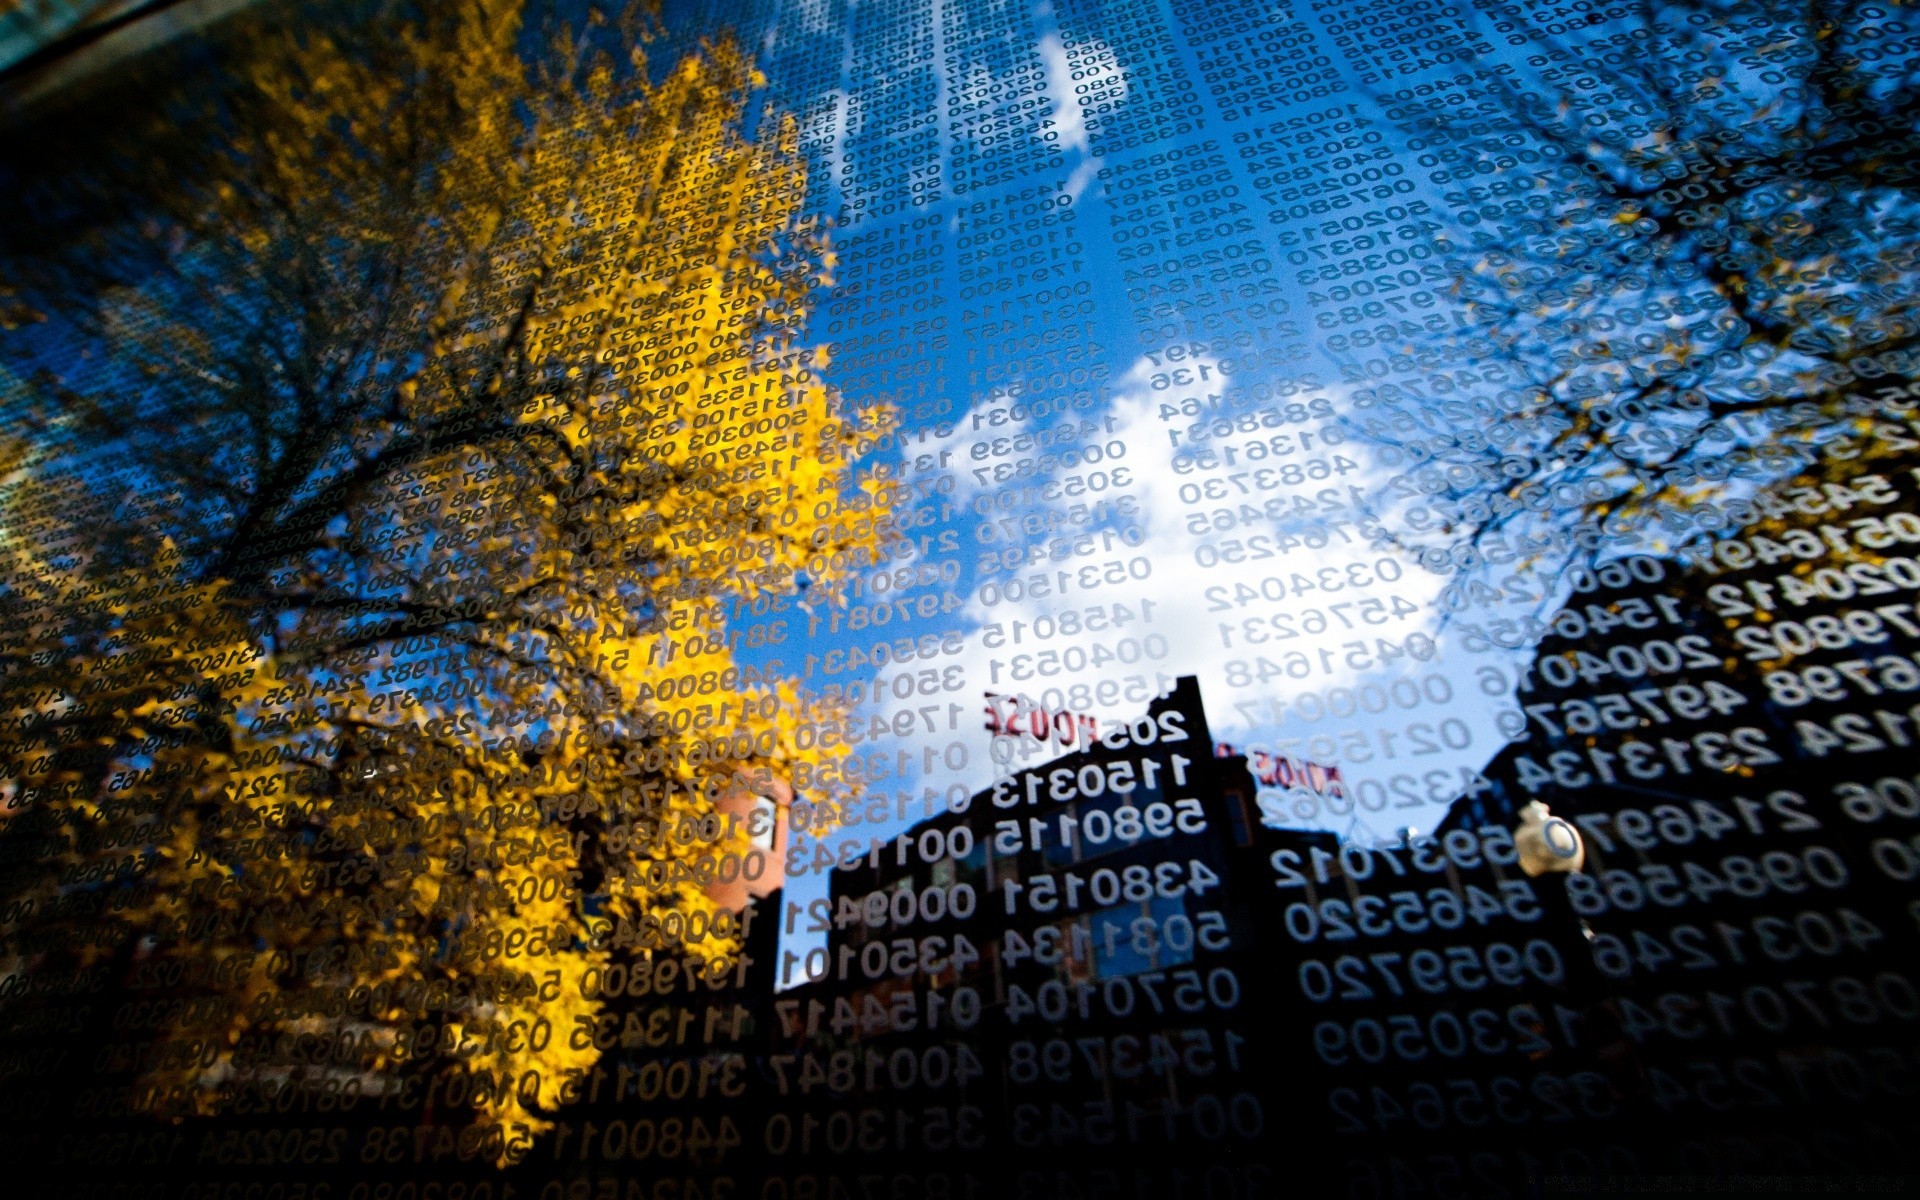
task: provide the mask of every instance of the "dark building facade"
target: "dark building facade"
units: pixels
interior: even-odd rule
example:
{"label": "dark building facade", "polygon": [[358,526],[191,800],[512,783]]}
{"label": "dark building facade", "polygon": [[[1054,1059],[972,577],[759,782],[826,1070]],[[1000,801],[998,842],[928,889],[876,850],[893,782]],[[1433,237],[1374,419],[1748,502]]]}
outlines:
{"label": "dark building facade", "polygon": [[783,930],[825,935],[825,947],[779,964],[798,983],[774,994],[768,1024],[766,1149],[792,1152],[798,1174],[844,1175],[850,1146],[886,1180],[1048,1196],[1381,1194],[1453,1184],[1521,1194],[1547,1176],[1619,1169],[1634,1160],[1619,1142],[1644,1114],[1618,1076],[1619,1040],[1586,925],[1557,873],[1533,879],[1520,867],[1513,832],[1525,796],[1498,779],[1461,798],[1436,832],[1379,848],[1262,824],[1247,759],[1214,742],[1196,680],[1183,678],[1134,722],[1112,728],[1089,747],[1013,773],[957,810],[925,821],[833,879],[829,898],[801,906],[770,898]]}
{"label": "dark building facade", "polygon": [[[1890,755],[1756,792],[1738,770],[1692,779],[1687,790],[1593,772],[1638,734],[1517,740],[1431,834],[1373,847],[1261,824],[1255,773],[1213,738],[1197,681],[1184,677],[1140,716],[1053,760],[1023,768],[833,872],[828,896],[800,904],[777,892],[757,902],[743,972],[689,1027],[714,1037],[686,1049],[685,1086],[711,1081],[705,1151],[674,1195],[1191,1197],[1532,1195],[1628,1177],[1862,1172],[1898,1187],[1911,1026],[1911,853],[1900,834],[1920,808]],[[1536,799],[1579,831],[1578,856],[1531,875],[1516,840]],[[1748,712],[1714,713],[1705,676],[1667,684],[1660,703],[1702,710],[1690,737],[1745,728]],[[639,1071],[667,1078],[657,1047],[602,1064],[639,1101]],[[1601,692],[1546,682],[1522,693],[1536,703],[1607,704]],[[1548,643],[1547,655],[1605,654],[1605,642]],[[688,1102],[661,1094],[658,1119],[690,1120]],[[1577,605],[1631,612],[1619,596],[1597,593]],[[1589,774],[1548,778],[1574,752]]]}
{"label": "dark building facade", "polygon": [[1274,1154],[1298,1123],[1284,1092],[1264,1085],[1282,1051],[1273,1017],[1290,982],[1277,975],[1269,856],[1321,840],[1262,827],[1245,758],[1218,757],[1196,680],[1187,676],[1135,721],[1112,726],[1085,748],[1013,773],[956,810],[918,824],[851,870],[834,872],[830,897],[802,907],[772,898],[785,932],[825,934],[826,948],[783,958],[780,969],[813,978],[773,995],[767,1068],[775,1098],[766,1129],[779,1145],[791,1134],[804,1161],[844,1163],[848,1137],[867,1146],[879,1168],[948,1176],[959,1185],[1160,1192],[1211,1172],[1214,1187],[1252,1196],[1279,1187]]}

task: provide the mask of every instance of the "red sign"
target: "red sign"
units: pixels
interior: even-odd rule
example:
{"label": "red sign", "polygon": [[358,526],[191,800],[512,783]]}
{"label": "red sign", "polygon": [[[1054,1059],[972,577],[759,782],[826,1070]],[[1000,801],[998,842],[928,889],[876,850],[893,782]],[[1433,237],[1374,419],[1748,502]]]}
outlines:
{"label": "red sign", "polygon": [[1067,711],[1051,711],[1014,697],[988,692],[986,696],[987,708],[986,728],[995,735],[1031,737],[1039,741],[1052,741],[1064,746],[1088,746],[1099,737],[1099,720],[1092,715]]}
{"label": "red sign", "polygon": [[1297,789],[1338,797],[1345,796],[1344,782],[1338,767],[1326,766],[1293,756],[1260,749],[1241,750],[1227,743],[1220,743],[1216,748],[1216,757],[1227,757],[1241,753],[1245,754],[1250,772],[1260,786],[1292,790]]}

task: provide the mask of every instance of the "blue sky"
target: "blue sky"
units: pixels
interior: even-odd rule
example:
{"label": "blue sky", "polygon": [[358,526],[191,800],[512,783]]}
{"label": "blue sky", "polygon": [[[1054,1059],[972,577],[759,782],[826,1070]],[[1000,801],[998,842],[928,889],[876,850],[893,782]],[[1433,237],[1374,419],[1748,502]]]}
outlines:
{"label": "blue sky", "polygon": [[[1552,64],[1525,62],[1512,9],[1475,19],[1458,10],[1357,2],[1344,8],[1167,0],[712,1],[669,4],[667,26],[681,50],[719,29],[733,30],[765,69],[773,111],[791,119],[811,167],[810,208],[833,221],[841,261],[810,326],[851,409],[891,401],[905,424],[866,464],[894,472],[914,496],[912,537],[953,574],[902,593],[865,579],[864,630],[820,604],[767,657],[820,664],[804,683],[895,694],[900,675],[937,667],[942,686],[905,704],[935,707],[937,727],[883,737],[867,751],[906,763],[885,790],[952,795],[979,790],[1013,762],[1049,759],[1058,748],[993,741],[983,725],[987,693],[1015,693],[1104,720],[1131,718],[1174,675],[1198,675],[1218,739],[1339,768],[1345,797],[1273,792],[1263,798],[1272,822],[1332,830],[1367,844],[1433,826],[1473,772],[1524,729],[1513,691],[1538,629],[1565,594],[1559,549],[1467,571],[1429,563],[1385,534],[1441,544],[1438,515],[1407,483],[1408,456],[1364,430],[1461,439],[1499,436],[1500,364],[1438,350],[1468,316],[1450,287],[1453,263],[1504,211],[1542,212],[1578,193],[1486,86],[1465,79],[1473,58],[1530,88]],[[1535,18],[1578,54],[1615,55],[1634,45],[1624,17],[1540,13]],[[1407,127],[1408,116],[1457,99],[1458,132],[1481,148],[1464,156]],[[932,659],[833,671],[834,653],[880,654],[903,634],[935,636]],[[1631,130],[1645,105],[1609,77],[1594,104]],[[1763,71],[1717,82],[1735,111],[1768,95]],[[883,603],[931,596],[934,614],[879,621]],[[902,704],[888,698],[863,710],[890,719]]]}
{"label": "blue sky", "polygon": [[[1439,594],[1449,580],[1362,534],[1358,512],[1300,516],[1291,502],[1332,489],[1352,505],[1377,492],[1396,467],[1340,428],[1355,393],[1315,316],[1331,303],[1302,273],[1369,250],[1413,247],[1399,262],[1428,262],[1449,215],[1439,188],[1426,186],[1401,133],[1357,82],[1307,64],[1321,94],[1249,115],[1220,101],[1263,73],[1228,68],[1226,86],[1201,85],[1214,61],[1181,22],[1205,21],[1215,43],[1264,38],[1298,24],[1268,7],[1069,6],[1040,3],[994,6],[785,4],[707,10],[761,50],[777,104],[802,116],[802,136],[816,163],[815,209],[840,218],[843,288],[814,320],[815,335],[855,368],[834,377],[855,404],[889,392],[940,410],[907,419],[908,453],[949,452],[954,519],[916,530],[954,532],[967,608],[925,628],[965,632],[966,704],[988,691],[1085,689],[1099,717],[1128,718],[1145,705],[1125,699],[1129,678],[1199,674],[1220,738],[1337,764],[1368,807],[1333,812],[1301,794],[1275,803],[1274,817],[1371,840],[1434,824],[1470,769],[1500,748],[1495,711],[1515,656],[1466,650],[1440,627]],[[1003,459],[971,457],[999,436],[1046,438],[1066,424],[1097,427],[1096,441],[1123,443],[1127,486],[1080,497],[1110,503],[1086,525],[1063,526],[1069,502],[1014,496],[972,474]],[[1153,657],[1010,683],[1008,654],[985,646],[989,633],[1118,603],[1153,614],[1130,628]],[[1242,148],[1268,146],[1312,155],[1345,144],[1339,170],[1391,188],[1339,239],[1275,212],[1273,179]],[[1003,584],[1043,570],[983,571],[979,557],[1090,530],[1112,532],[1114,549],[1046,568],[1147,559],[1151,578],[1011,602]],[[1337,474],[1291,486],[1191,457],[1192,411],[1229,421],[1313,400],[1313,417],[1197,445],[1220,453],[1284,433],[1321,439],[1315,451],[1248,465],[1254,472],[1316,458]],[[1142,282],[1137,269],[1178,255],[1132,256],[1140,245],[1201,228],[1248,230],[1200,245],[1246,245],[1253,268],[1202,309]],[[994,767],[987,735],[979,727],[959,731],[969,766],[931,781],[983,785]],[[1294,549],[1263,562],[1218,562],[1221,540],[1293,535]],[[1248,619],[1267,620],[1269,661],[1303,673],[1232,687],[1242,662],[1258,670]],[[1035,346],[1026,371],[972,374],[1013,337]],[[972,156],[1007,163],[1007,182],[973,189],[953,165]],[[939,55],[857,53],[886,28]],[[822,636],[813,647],[783,646],[784,661],[846,645],[846,635]],[[976,504],[1015,529],[982,542]],[[1192,525],[1227,510],[1239,528],[1197,535]],[[1442,314],[1446,299],[1427,286],[1413,316]],[[1150,178],[1168,166],[1199,183],[1170,190]],[[866,170],[886,144],[902,146],[899,165]],[[1169,94],[1184,115],[1155,123],[1153,112]],[[1516,586],[1530,612],[1552,586]],[[1059,466],[1043,476],[1062,481],[1097,468]],[[1130,144],[1113,134],[1130,126],[1158,136]],[[1008,197],[1038,197],[981,214],[978,205]],[[1063,371],[1046,351],[1082,350]],[[1101,642],[1061,635],[1044,649]],[[927,204],[927,177],[944,185]],[[1099,378],[1072,383],[1082,365]],[[1001,119],[966,124],[977,110]],[[1007,237],[981,237],[999,221]]]}
{"label": "blue sky", "polygon": [[[711,4],[682,28],[733,27],[762,57],[777,107],[795,115],[815,172],[814,211],[837,219],[844,262],[812,332],[837,346],[830,376],[854,405],[893,398],[907,416],[899,464],[946,452],[950,491],[922,505],[916,538],[951,532],[964,608],[911,629],[963,634],[964,704],[1011,689],[1112,720],[1138,713],[1138,681],[1197,674],[1217,738],[1339,767],[1346,800],[1270,790],[1262,799],[1272,823],[1329,829],[1366,844],[1433,827],[1473,773],[1527,727],[1514,690],[1552,613],[1568,595],[1566,541],[1519,548],[1511,562],[1462,567],[1421,557],[1448,546],[1444,516],[1406,482],[1414,463],[1388,441],[1438,437],[1493,462],[1506,436],[1498,405],[1516,379],[1483,353],[1447,352],[1447,335],[1469,323],[1450,272],[1518,214],[1557,213],[1591,195],[1578,235],[1617,238],[1621,220],[1572,166],[1562,168],[1471,69],[1502,73],[1522,96],[1575,85],[1610,136],[1642,140],[1659,107],[1628,74],[1587,69],[1669,43],[1684,75],[1682,32],[1649,43],[1624,10],[1479,14],[1414,6],[1072,2],[859,4],[852,2]],[[1695,79],[1684,120],[1738,131],[1794,111],[1780,68],[1809,48],[1747,28],[1746,64]],[[977,726],[956,731],[967,764],[912,783],[974,790],[1008,764]],[[1051,622],[1061,670],[1009,688],[1016,621],[1030,634]],[[1119,583],[1013,598],[1006,583],[1088,564],[1122,563]],[[1057,632],[1117,603],[1153,616],[1130,627],[1139,663],[1122,662],[1121,636]],[[1004,565],[1087,533],[1106,544],[1089,556],[1006,569]],[[1624,318],[1697,340],[1713,313]],[[991,478],[996,465],[1053,451],[1057,460],[1010,484]],[[1464,153],[1413,122],[1437,110],[1451,113]],[[1668,553],[1665,533],[1620,538],[1606,553]],[[837,634],[782,648],[785,661],[849,644]],[[1080,481],[1088,509],[1038,489]],[[1566,56],[1536,58],[1523,18]],[[1104,446],[1099,464],[1057,456],[1089,441]],[[1553,534],[1546,519],[1516,522],[1516,535]],[[1023,761],[1044,761],[1057,747],[1025,746]],[[917,757],[927,736],[900,741]]]}
{"label": "blue sky", "polygon": [[[1347,800],[1270,790],[1263,799],[1274,823],[1330,829],[1366,843],[1430,828],[1515,722],[1511,688],[1529,653],[1471,644],[1444,621],[1450,572],[1431,571],[1366,531],[1365,514],[1403,463],[1348,433],[1368,378],[1342,317],[1339,264],[1375,252],[1418,279],[1400,313],[1441,329],[1454,320],[1429,264],[1454,228],[1445,196],[1323,27],[1266,5],[1003,5],[715,4],[683,28],[730,24],[760,53],[778,107],[796,114],[815,169],[814,210],[839,220],[840,285],[815,316],[814,337],[838,343],[830,375],[854,405],[891,396],[907,411],[904,459],[947,452],[952,491],[922,503],[952,510],[913,534],[952,533],[965,608],[907,629],[962,634],[965,687],[948,695],[970,712],[959,730],[877,743],[878,752],[944,750],[934,772],[914,768],[889,790],[978,789],[1014,760],[1041,763],[1059,748],[992,741],[983,727],[984,693],[1018,691],[1116,720],[1145,709],[1141,685],[1197,674],[1217,739],[1340,767]],[[1475,620],[1552,611],[1556,562],[1492,575],[1500,600],[1475,600]],[[1365,204],[1309,220],[1289,215],[1282,188],[1347,177],[1370,190]],[[1000,485],[973,472],[1090,440],[1124,452]],[[1190,271],[1153,279],[1140,270],[1187,256],[1177,240],[1201,231],[1247,269],[1214,282]],[[1010,599],[1007,581],[1138,560],[1121,583]],[[1150,617],[1113,631],[1011,645],[1015,630],[1079,620],[1117,605]],[[1087,533],[1111,546],[1088,556],[990,571],[981,561]],[[1079,647],[1060,673],[1012,683],[1012,654]],[[1051,501],[1035,488],[1117,468],[1126,484]],[[1294,70],[1237,66],[1223,56],[1284,41]],[[1292,547],[1270,559],[1223,562],[1223,542],[1261,537]],[[861,640],[825,634],[779,648],[788,665]],[[1274,472],[1313,460],[1325,477],[1288,482]],[[994,439],[1026,436],[1035,450],[998,456]],[[825,891],[817,875],[788,881],[794,899]],[[1272,83],[1292,78],[1305,96],[1275,102]],[[990,510],[997,527],[985,541],[976,505]],[[888,837],[910,820],[848,834]],[[1014,347],[1018,368],[991,371]],[[1282,673],[1258,679],[1262,656]]]}

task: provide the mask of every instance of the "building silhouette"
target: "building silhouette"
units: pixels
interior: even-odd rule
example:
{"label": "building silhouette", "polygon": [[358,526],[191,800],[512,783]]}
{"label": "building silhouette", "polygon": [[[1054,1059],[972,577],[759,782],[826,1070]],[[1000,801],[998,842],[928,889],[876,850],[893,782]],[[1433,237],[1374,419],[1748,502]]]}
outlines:
{"label": "building silhouette", "polygon": [[[1262,826],[1255,780],[1243,755],[1217,752],[1196,679],[1183,676],[1138,719],[1100,732],[1078,723],[1082,748],[1014,772],[958,810],[923,821],[832,879],[829,896],[803,907],[768,896],[756,933],[766,981],[768,1128],[803,1139],[822,1170],[846,1171],[846,1136],[858,1141],[875,1111],[889,1114],[864,1160],[882,1174],[901,1171],[1068,1190],[1119,1180],[1127,1187],[1172,1187],[1176,1171],[1251,1194],[1277,1183],[1276,1163],[1298,1122],[1286,1089],[1271,1087],[1285,1054],[1292,978],[1281,969],[1270,860],[1278,850],[1333,852],[1334,837]],[[772,962],[777,931],[826,935],[826,947]],[[820,1121],[843,1121],[840,1140],[825,1126]]]}

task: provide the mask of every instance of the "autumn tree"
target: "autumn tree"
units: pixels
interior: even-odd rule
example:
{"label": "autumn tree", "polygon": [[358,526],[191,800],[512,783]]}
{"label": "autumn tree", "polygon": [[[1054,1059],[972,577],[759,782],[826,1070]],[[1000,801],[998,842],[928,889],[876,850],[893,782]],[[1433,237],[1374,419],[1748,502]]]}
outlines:
{"label": "autumn tree", "polygon": [[1748,523],[1751,481],[1780,480],[1822,460],[1904,452],[1911,433],[1887,424],[1910,415],[1920,370],[1914,237],[1920,225],[1910,148],[1920,131],[1920,59],[1907,48],[1911,22],[1900,9],[1839,0],[1791,0],[1761,4],[1674,0],[1570,31],[1511,11],[1478,27],[1500,50],[1471,64],[1482,101],[1443,112],[1398,111],[1454,190],[1458,222],[1441,235],[1467,325],[1440,335],[1402,324],[1379,330],[1380,346],[1423,369],[1363,395],[1360,427],[1445,476],[1414,524],[1398,528],[1442,557],[1475,560],[1461,548],[1503,535],[1517,541],[1503,552],[1583,557],[1625,537],[1641,549],[1667,547]]}
{"label": "autumn tree", "polygon": [[[679,962],[717,981],[739,967],[741,882],[765,872],[775,817],[809,762],[792,735],[810,713],[770,656],[784,626],[742,615],[820,594],[888,550],[890,492],[853,466],[861,438],[890,427],[887,411],[846,411],[798,331],[833,262],[823,230],[803,214],[808,181],[792,123],[754,98],[761,77],[726,41],[658,62],[655,20],[639,7],[531,18],[510,0],[444,6],[370,5],[343,21],[253,16],[225,29],[213,74],[172,85],[149,120],[12,181],[39,222],[14,222],[1,266],[10,303],[8,410],[21,444],[5,483],[5,787],[11,969],[23,978],[91,968],[120,984],[184,988],[117,1068],[140,1083],[133,1112],[207,1112],[261,1087],[340,1095],[401,1089],[460,1063],[488,1154],[510,1158],[598,1053],[566,1035],[605,1004],[592,982],[610,963]],[[332,1030],[336,1055],[325,1068],[289,1062],[275,1034]]]}

